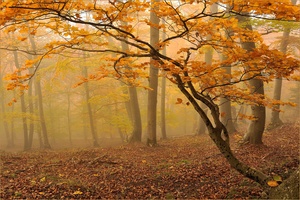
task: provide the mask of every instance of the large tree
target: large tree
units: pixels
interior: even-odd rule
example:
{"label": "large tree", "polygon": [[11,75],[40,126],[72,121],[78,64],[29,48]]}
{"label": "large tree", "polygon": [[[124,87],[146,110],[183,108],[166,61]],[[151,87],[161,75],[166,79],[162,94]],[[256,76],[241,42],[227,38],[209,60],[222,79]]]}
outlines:
{"label": "large tree", "polygon": [[[101,1],[82,1],[72,0],[63,2],[43,1],[12,1],[1,3],[0,24],[7,31],[19,31],[24,29],[23,23],[28,21],[35,31],[45,27],[49,33],[58,35],[62,38],[48,43],[40,54],[40,59],[65,51],[80,50],[92,53],[114,53],[115,56],[106,56],[107,65],[99,67],[104,71],[93,76],[97,80],[106,76],[112,76],[112,72],[108,73],[112,65],[117,77],[126,73],[125,63],[137,71],[134,77],[127,80],[139,86],[138,78],[140,73],[145,67],[147,63],[143,58],[151,58],[151,64],[166,71],[168,79],[175,84],[186,97],[204,121],[211,138],[232,167],[247,177],[265,186],[272,177],[258,171],[239,161],[234,155],[230,148],[228,131],[220,119],[221,115],[218,104],[220,97],[245,104],[271,106],[279,101],[274,101],[262,94],[253,93],[251,85],[246,89],[243,84],[250,80],[257,79],[263,81],[271,81],[274,76],[288,76],[299,68],[299,61],[287,56],[276,50],[270,50],[263,42],[259,33],[240,27],[234,17],[227,19],[228,14],[246,17],[268,18],[274,20],[287,20],[296,21],[300,19],[299,8],[284,0],[276,3],[272,1],[229,1],[223,0],[220,6],[228,4],[229,8],[212,14],[207,8],[216,1],[182,1],[178,2],[168,1],[153,2],[151,11],[156,17],[166,19],[167,38],[154,43],[149,41],[150,35],[140,35],[139,28],[159,29],[164,27],[147,18],[150,4],[146,2],[134,1],[123,2],[110,1],[106,3]],[[212,64],[208,65],[200,59],[205,46],[209,46],[227,56],[225,60],[214,60]],[[110,49],[105,40],[107,36],[126,43],[133,48],[128,51]],[[179,43],[181,48],[175,54],[163,55],[159,50],[165,46],[170,47]],[[24,77],[12,74],[12,80],[10,87],[17,86]],[[245,50],[240,44],[252,42],[258,46],[250,51]],[[228,74],[224,72],[224,66],[231,65],[232,73]],[[90,21],[81,15],[87,12],[91,17]],[[148,137],[149,143],[155,144],[155,137]],[[140,58],[140,63],[130,62],[132,58]],[[229,31],[235,32],[229,39],[225,33]],[[84,28],[83,24],[91,27],[88,31]],[[121,25],[123,21],[128,21],[128,25]],[[270,74],[262,77],[262,72]],[[137,18],[131,17],[133,12]],[[158,5],[160,9],[153,9]],[[152,133],[149,127],[148,134]],[[200,104],[204,103],[204,109]],[[205,108],[210,112],[204,112]],[[213,19],[207,21],[208,17]],[[208,35],[212,36],[208,39]]]}

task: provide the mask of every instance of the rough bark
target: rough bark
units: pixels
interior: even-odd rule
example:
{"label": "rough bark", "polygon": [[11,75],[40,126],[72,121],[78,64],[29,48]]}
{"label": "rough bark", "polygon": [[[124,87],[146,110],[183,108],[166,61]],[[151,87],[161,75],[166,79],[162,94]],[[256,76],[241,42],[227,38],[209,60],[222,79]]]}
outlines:
{"label": "rough bark", "polygon": [[[147,118],[147,145],[152,146],[158,145],[157,144],[157,135],[156,131],[157,119],[157,101],[158,73],[158,69],[154,64],[155,60],[152,58],[150,58],[150,63],[149,82],[149,86],[152,90],[148,90],[148,97]],[[150,43],[153,48],[157,49],[157,45],[159,41],[159,29],[151,25],[150,30]],[[154,25],[158,25],[159,23],[159,19],[156,15],[154,11],[158,7],[151,6],[150,17],[150,23]],[[152,0],[151,2],[152,6],[153,4],[156,0]]]}
{"label": "rough bark", "polygon": [[292,175],[276,188],[270,191],[269,199],[299,199],[299,184],[300,176],[299,178],[300,169],[297,169],[296,171],[292,173]]}

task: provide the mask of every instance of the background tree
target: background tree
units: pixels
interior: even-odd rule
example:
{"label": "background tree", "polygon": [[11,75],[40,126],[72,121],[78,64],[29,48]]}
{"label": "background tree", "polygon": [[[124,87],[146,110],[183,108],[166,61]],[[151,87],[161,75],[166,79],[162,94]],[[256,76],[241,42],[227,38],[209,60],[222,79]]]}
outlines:
{"label": "background tree", "polygon": [[[156,131],[157,121],[157,105],[158,71],[158,67],[156,66],[155,59],[156,59],[154,54],[153,57],[150,57],[150,61],[149,82],[149,87],[151,88],[148,92],[148,106],[147,110],[148,114],[147,115],[148,119],[147,128],[147,144],[151,146],[155,146],[157,143],[157,135]],[[150,44],[153,48],[154,51],[158,51],[159,37],[159,31],[158,27],[159,25],[159,21],[160,21],[155,11],[159,9],[159,7],[155,4],[156,0],[152,0],[151,2],[150,19],[150,23],[154,25],[150,27]]]}

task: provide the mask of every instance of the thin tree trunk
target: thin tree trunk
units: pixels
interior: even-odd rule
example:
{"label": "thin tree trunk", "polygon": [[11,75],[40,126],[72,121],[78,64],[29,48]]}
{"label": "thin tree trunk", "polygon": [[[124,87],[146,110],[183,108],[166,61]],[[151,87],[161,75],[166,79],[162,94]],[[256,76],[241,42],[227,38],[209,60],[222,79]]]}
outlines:
{"label": "thin tree trunk", "polygon": [[[137,90],[135,86],[129,85],[128,88],[129,98],[130,96],[129,105],[129,109],[127,109],[128,115],[132,118],[130,118],[132,122],[133,126],[133,130],[131,135],[130,142],[141,142],[142,132],[142,124],[140,111],[138,97]],[[122,43],[122,51],[129,51],[129,47],[127,43],[123,42]],[[129,66],[125,67],[128,68],[130,71],[130,67]]]}
{"label": "thin tree trunk", "polygon": [[[33,80],[30,80],[28,93],[28,97],[29,111],[30,115],[34,116],[33,100],[33,89],[32,87],[33,83],[32,85]],[[31,120],[29,126],[29,145],[28,143],[30,150],[32,147],[33,142],[34,128],[34,124],[33,120]]]}
{"label": "thin tree trunk", "polygon": [[7,119],[6,114],[6,107],[4,101],[4,93],[3,89],[4,89],[3,87],[2,74],[0,74],[0,89],[1,95],[0,95],[2,99],[1,101],[1,105],[3,117],[3,124],[5,135],[6,135],[7,147],[8,148],[12,147],[12,140],[11,135],[9,131]]}
{"label": "thin tree trunk", "polygon": [[[277,110],[272,110],[271,117],[271,122],[267,129],[270,129],[275,128],[283,124],[282,120],[280,118],[280,113],[277,111],[275,111],[280,109],[280,105],[276,105],[275,108]],[[284,28],[283,36],[280,46],[280,51],[285,54],[286,54],[287,50],[288,42],[291,29],[287,27]],[[282,80],[282,78],[276,78],[275,81],[274,94],[273,99],[278,100],[282,99],[281,98]],[[291,2],[295,5],[296,4],[296,0],[295,0]]]}
{"label": "thin tree trunk", "polygon": [[72,136],[71,127],[71,123],[70,108],[71,104],[70,99],[70,91],[68,91],[67,94],[67,104],[68,102],[67,109],[67,121],[68,125],[67,126],[68,130],[69,142],[72,147]]}
{"label": "thin tree trunk", "polygon": [[[166,80],[165,73],[166,72],[162,71],[161,92],[161,129],[162,139],[167,139],[166,126],[166,116],[165,118],[166,110],[165,102],[166,98]],[[166,49],[166,47],[164,47],[162,53],[164,55],[166,55],[167,54]],[[163,31],[162,36],[162,40],[164,40],[166,39],[166,35]]]}
{"label": "thin tree trunk", "polygon": [[[43,103],[43,98],[41,86],[41,83],[39,78],[36,78],[35,81],[35,88],[38,100],[37,101],[38,104],[40,121],[41,129],[43,137],[43,148],[47,149],[51,149],[51,148],[48,137],[48,133],[45,119]],[[29,40],[31,44],[32,49],[35,53],[36,51],[36,45],[34,40],[32,36],[30,34]]]}
{"label": "thin tree trunk", "polygon": [[[21,106],[21,110],[23,114],[22,121],[23,131],[24,141],[24,145],[23,150],[25,151],[29,150],[29,145],[28,130],[27,119],[25,115],[26,111],[26,106],[25,102],[24,93],[23,93],[20,98]],[[17,69],[20,69],[18,54],[18,52],[17,51],[13,51],[15,65]],[[21,75],[19,71],[18,75]]]}
{"label": "thin tree trunk", "polygon": [[51,149],[50,143],[49,142],[47,129],[45,117],[44,113],[43,100],[41,85],[39,78],[37,78],[35,82],[35,87],[37,94],[38,97],[39,113],[41,127],[41,131],[43,136],[43,148],[47,149]]}
{"label": "thin tree trunk", "polygon": [[[93,145],[94,147],[98,147],[100,146],[98,140],[97,134],[96,132],[94,120],[93,115],[91,104],[89,100],[90,100],[90,94],[88,82],[86,82],[85,84],[84,82],[85,92],[85,98],[87,105],[87,109],[89,118],[90,128],[93,140]],[[86,78],[88,76],[87,67],[85,66],[83,66],[83,73]]]}
{"label": "thin tree trunk", "polygon": [[[149,86],[152,90],[148,90],[148,106],[147,111],[148,111],[147,115],[148,119],[147,126],[147,145],[152,146],[158,145],[157,144],[157,135],[156,131],[157,119],[157,98],[158,76],[158,69],[154,64],[155,60],[152,58],[150,58],[150,63],[149,82]],[[151,25],[150,30],[150,42],[151,46],[157,49],[157,45],[159,41],[159,29]],[[160,9],[157,7],[152,5],[158,0],[151,0],[150,22],[150,23],[154,25],[158,25],[159,23],[159,19],[156,15],[154,11],[155,10]]]}

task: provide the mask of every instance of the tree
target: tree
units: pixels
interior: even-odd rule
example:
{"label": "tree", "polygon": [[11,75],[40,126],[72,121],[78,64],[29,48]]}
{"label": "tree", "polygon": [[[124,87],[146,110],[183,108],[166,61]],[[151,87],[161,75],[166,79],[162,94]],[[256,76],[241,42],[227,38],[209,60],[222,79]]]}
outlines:
{"label": "tree", "polygon": [[[273,20],[287,20],[296,21],[300,19],[299,8],[284,1],[280,4],[269,1],[221,1],[230,5],[228,10],[221,10],[216,13],[211,13],[205,9],[215,1],[194,2],[174,4],[172,1],[152,2],[151,11],[155,21],[147,19],[133,19],[128,13],[135,13],[148,12],[149,2],[129,1],[124,3],[111,1],[107,4],[99,2],[75,1],[63,2],[43,2],[26,4],[18,1],[13,1],[1,3],[2,10],[0,14],[1,18],[0,25],[4,25],[10,31],[23,28],[22,21],[34,21],[31,26],[38,28],[46,27],[52,30],[54,34],[58,34],[65,39],[52,41],[45,45],[45,50],[40,57],[39,62],[45,55],[50,56],[62,52],[67,49],[79,50],[92,53],[114,53],[115,57],[106,57],[107,67],[113,67],[117,72],[124,63],[133,67],[137,70],[146,65],[141,60],[139,65],[128,62],[132,58],[151,58],[152,69],[160,68],[165,71],[169,80],[175,84],[204,121],[212,140],[233,168],[245,176],[265,186],[271,178],[258,170],[252,168],[238,160],[230,149],[229,136],[227,128],[220,119],[221,115],[218,104],[220,97],[244,104],[267,106],[271,107],[276,104],[283,104],[282,102],[274,101],[257,92],[253,93],[252,87],[244,88],[242,84],[252,80],[259,80],[259,83],[271,81],[274,76],[288,77],[299,68],[299,61],[276,50],[269,49],[263,42],[259,33],[239,26],[238,21],[234,18],[227,19],[225,14],[229,13],[234,16],[269,18]],[[141,26],[149,26],[155,35],[162,26],[157,22],[159,17],[164,17],[167,22],[168,37],[164,40],[147,42],[148,38],[138,34],[134,27]],[[199,55],[203,54],[202,47],[206,45],[210,46],[226,55],[226,60],[214,60],[210,66],[198,59]],[[95,41],[95,36],[102,38],[108,36],[131,45],[132,49],[128,52],[112,49],[102,40]],[[163,55],[159,50],[165,46],[169,46],[180,41],[181,47],[175,55]],[[156,135],[153,126],[148,126],[149,144],[156,145]],[[93,77],[97,80],[103,77],[112,75],[103,67],[102,73],[97,74]],[[25,78],[15,75],[10,86],[14,87]],[[240,46],[245,43],[258,45],[250,51]],[[94,19],[86,20],[80,15],[83,12],[89,12]],[[230,75],[225,73],[223,66],[231,65],[232,71]],[[224,33],[229,30],[235,33],[229,39]],[[88,31],[81,27],[83,23],[92,28]],[[120,25],[122,21],[129,21],[128,26]],[[152,90],[156,87],[155,83],[149,85]],[[262,72],[269,73],[268,77],[262,75]],[[209,22],[206,17],[213,17]],[[208,35],[212,35],[210,39],[206,39]],[[204,108],[200,107],[200,103],[204,104]],[[161,9],[154,9],[157,5]],[[151,115],[148,119],[154,119]],[[118,78],[120,73],[115,74]],[[178,99],[179,103],[184,100]],[[135,82],[134,78],[129,80]],[[205,113],[206,108],[209,112]]]}
{"label": "tree", "polygon": [[[265,106],[261,105],[252,105],[251,108],[252,114],[254,118],[250,123],[247,133],[244,136],[244,141],[253,144],[262,144],[262,139],[263,133],[265,129],[266,114],[266,110]],[[261,96],[260,98],[264,98],[264,84],[262,79],[258,78],[252,78],[249,82],[250,87],[252,95],[253,94],[257,94]],[[248,42],[242,42],[242,47],[248,52],[254,51],[255,47],[255,42],[250,41],[252,42],[246,41]],[[249,22],[245,17],[239,17],[239,21],[244,24],[245,28],[249,30],[250,31],[252,31],[252,26]]]}
{"label": "tree", "polygon": [[[157,104],[158,72],[158,68],[156,65],[155,61],[155,57],[150,57],[150,61],[149,82],[149,87],[151,88],[148,92],[148,104],[147,113],[148,111],[147,118],[147,145],[154,146],[157,144],[156,132],[157,120]],[[159,9],[159,8],[156,4],[157,0],[151,0],[150,21],[149,23],[153,24],[150,28],[150,45],[155,49],[153,50],[158,51],[159,35],[159,21],[160,21],[155,11]]]}

